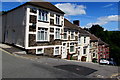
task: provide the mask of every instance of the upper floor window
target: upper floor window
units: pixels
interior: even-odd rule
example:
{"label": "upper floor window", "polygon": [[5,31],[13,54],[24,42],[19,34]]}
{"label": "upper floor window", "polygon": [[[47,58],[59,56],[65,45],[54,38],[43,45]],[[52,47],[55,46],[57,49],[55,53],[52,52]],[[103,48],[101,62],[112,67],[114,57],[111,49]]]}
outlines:
{"label": "upper floor window", "polygon": [[71,32],[71,39],[74,39],[74,32]]}
{"label": "upper floor window", "polygon": [[60,39],[60,29],[58,28],[56,28],[55,35],[55,39]]}
{"label": "upper floor window", "polygon": [[33,15],[30,15],[30,19],[29,22],[32,23],[36,23],[37,21],[37,17]]}
{"label": "upper floor window", "polygon": [[83,54],[86,54],[86,48],[83,48]]}
{"label": "upper floor window", "polygon": [[37,9],[35,8],[30,8],[30,12],[35,13],[37,13]]}
{"label": "upper floor window", "polygon": [[50,19],[50,25],[54,25],[54,19]]}
{"label": "upper floor window", "polygon": [[48,29],[46,28],[39,28],[38,26],[38,31],[37,40],[42,41],[48,41]]}
{"label": "upper floor window", "polygon": [[78,43],[80,43],[81,39],[80,33],[78,36]]}
{"label": "upper floor window", "polygon": [[43,10],[39,10],[39,20],[44,21],[48,21],[48,12]]}
{"label": "upper floor window", "polygon": [[60,15],[56,15],[56,24],[59,25],[60,23]]}
{"label": "upper floor window", "polygon": [[51,12],[50,15],[52,17],[54,17],[54,13]]}
{"label": "upper floor window", "polygon": [[86,43],[86,37],[84,37],[84,43]]}
{"label": "upper floor window", "polygon": [[78,43],[80,43],[80,38],[78,38]]}
{"label": "upper floor window", "polygon": [[67,31],[65,31],[64,34],[64,39],[67,39]]}

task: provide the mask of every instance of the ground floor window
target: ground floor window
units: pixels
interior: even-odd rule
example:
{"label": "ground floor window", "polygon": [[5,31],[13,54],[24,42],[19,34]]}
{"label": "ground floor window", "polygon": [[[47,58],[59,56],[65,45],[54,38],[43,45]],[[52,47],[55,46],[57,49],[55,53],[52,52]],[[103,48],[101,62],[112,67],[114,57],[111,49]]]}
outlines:
{"label": "ground floor window", "polygon": [[59,53],[60,49],[59,47],[55,47],[54,55],[59,55],[60,51]]}
{"label": "ground floor window", "polygon": [[75,50],[74,43],[70,43],[70,52],[74,52]]}
{"label": "ground floor window", "polygon": [[39,49],[38,48],[36,54],[43,54],[43,52],[44,52],[42,48]]}

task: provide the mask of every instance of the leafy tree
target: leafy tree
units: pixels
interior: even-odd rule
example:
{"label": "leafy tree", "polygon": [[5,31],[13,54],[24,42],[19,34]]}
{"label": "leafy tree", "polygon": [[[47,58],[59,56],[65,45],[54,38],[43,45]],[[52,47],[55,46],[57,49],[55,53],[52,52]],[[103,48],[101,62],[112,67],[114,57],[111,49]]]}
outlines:
{"label": "leafy tree", "polygon": [[100,25],[92,25],[92,27],[88,29],[85,30],[87,30],[98,37],[99,38],[103,39],[102,40],[110,45],[110,57],[114,59],[117,64],[120,65],[120,31],[106,31],[108,30],[104,31],[104,27],[103,29]]}

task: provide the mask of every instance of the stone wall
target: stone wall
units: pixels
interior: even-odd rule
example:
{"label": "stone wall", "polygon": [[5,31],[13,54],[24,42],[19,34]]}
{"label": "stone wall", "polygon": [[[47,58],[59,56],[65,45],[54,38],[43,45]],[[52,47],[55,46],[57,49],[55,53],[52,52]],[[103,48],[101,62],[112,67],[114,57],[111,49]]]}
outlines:
{"label": "stone wall", "polygon": [[48,42],[36,42],[36,35],[34,34],[29,34],[29,47],[42,46],[57,45],[62,45],[62,44],[61,40],[54,40],[54,35],[50,35],[50,41]]}
{"label": "stone wall", "polygon": [[48,56],[53,56],[54,50],[54,48],[45,48],[44,51],[45,55]]}

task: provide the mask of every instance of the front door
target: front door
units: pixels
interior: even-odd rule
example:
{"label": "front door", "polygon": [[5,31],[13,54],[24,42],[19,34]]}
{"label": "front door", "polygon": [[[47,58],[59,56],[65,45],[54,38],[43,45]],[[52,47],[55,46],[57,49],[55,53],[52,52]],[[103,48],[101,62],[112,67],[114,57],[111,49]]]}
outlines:
{"label": "front door", "polygon": [[62,46],[62,56],[60,57],[64,58],[62,59],[67,58],[67,43],[63,43]]}

